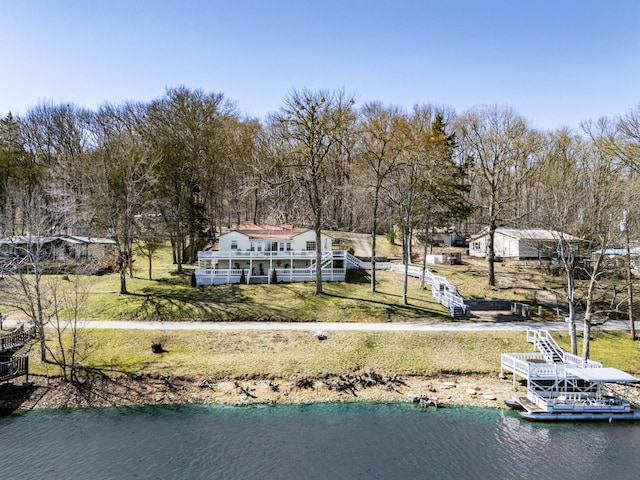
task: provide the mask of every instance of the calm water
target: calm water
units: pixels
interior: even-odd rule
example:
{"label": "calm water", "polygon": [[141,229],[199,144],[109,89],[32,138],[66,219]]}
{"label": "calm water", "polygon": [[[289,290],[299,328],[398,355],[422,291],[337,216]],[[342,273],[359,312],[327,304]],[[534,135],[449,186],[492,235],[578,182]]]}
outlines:
{"label": "calm water", "polygon": [[599,424],[526,424],[509,412],[469,409],[422,410],[411,405],[350,404],[346,405],[323,404],[302,406],[248,407],[194,406],[31,412],[22,416],[0,419],[0,479],[318,479],[633,479],[640,478],[640,424],[607,423]]}

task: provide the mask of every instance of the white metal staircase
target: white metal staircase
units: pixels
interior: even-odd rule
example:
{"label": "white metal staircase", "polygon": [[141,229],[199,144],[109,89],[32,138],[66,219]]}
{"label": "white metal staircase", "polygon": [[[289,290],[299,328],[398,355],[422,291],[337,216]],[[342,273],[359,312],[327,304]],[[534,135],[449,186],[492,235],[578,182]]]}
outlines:
{"label": "white metal staircase", "polygon": [[535,350],[536,350],[543,354],[548,363],[563,363],[565,360],[566,353],[558,344],[547,330],[531,330],[532,333],[527,335],[527,341],[533,344]]}

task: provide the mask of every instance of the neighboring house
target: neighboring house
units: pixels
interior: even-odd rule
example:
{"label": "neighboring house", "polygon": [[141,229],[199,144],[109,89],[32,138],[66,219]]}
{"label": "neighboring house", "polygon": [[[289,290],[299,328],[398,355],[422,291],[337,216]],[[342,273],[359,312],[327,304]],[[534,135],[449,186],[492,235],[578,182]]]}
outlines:
{"label": "neighboring house", "polygon": [[433,237],[432,241],[434,245],[442,246],[447,247],[451,247],[454,243],[458,237],[456,233],[448,231],[438,230],[433,233]]}
{"label": "neighboring house", "polygon": [[[621,264],[626,262],[627,251],[626,248],[610,248],[603,251],[609,261]],[[640,247],[635,247],[630,249],[629,255],[630,264],[633,274],[637,275],[640,274]],[[601,254],[602,250],[597,250],[592,253],[592,261]]]}
{"label": "neighboring house", "polygon": [[[218,242],[218,250],[213,250],[210,244],[202,251],[198,252],[198,267],[195,273],[197,285],[213,285],[240,282],[243,272],[246,283],[271,283],[273,270],[279,282],[315,281],[316,272],[316,236],[313,230],[295,232],[291,225],[279,226],[268,226],[246,225],[221,235]],[[344,281],[347,264],[355,259],[343,250],[332,250],[332,237],[321,233],[321,244],[322,258],[321,267],[323,281]]]}
{"label": "neighboring house", "polygon": [[[552,230],[538,229],[518,229],[501,227],[496,229],[494,239],[494,252],[497,259],[501,259],[507,263],[525,260],[551,260],[557,252],[557,246],[560,239],[570,242],[582,242],[578,237]],[[486,258],[488,254],[489,231],[487,227],[479,233],[471,237],[469,241],[469,256]]]}
{"label": "neighboring house", "polygon": [[28,252],[35,253],[38,247],[41,261],[67,262],[91,260],[100,261],[105,260],[112,252],[115,241],[110,239],[81,236],[54,235],[49,236],[24,235],[8,237],[0,239],[0,256],[11,258],[24,258]]}

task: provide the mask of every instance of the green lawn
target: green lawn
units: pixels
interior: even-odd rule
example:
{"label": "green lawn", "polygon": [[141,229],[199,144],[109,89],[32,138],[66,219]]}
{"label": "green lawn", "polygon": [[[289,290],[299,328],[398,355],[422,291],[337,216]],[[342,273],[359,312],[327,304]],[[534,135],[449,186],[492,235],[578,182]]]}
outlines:
{"label": "green lawn", "polygon": [[[498,374],[501,352],[532,351],[522,332],[331,332],[328,341],[321,342],[308,332],[288,331],[244,332],[213,332],[111,330],[81,330],[78,350],[81,364],[86,367],[129,374],[204,376],[213,378],[265,376],[282,377],[298,374],[319,376],[372,368],[404,374],[467,373]],[[84,318],[109,319],[227,321],[238,320],[265,321],[327,321],[375,322],[450,321],[448,313],[432,299],[430,290],[420,290],[418,279],[409,278],[409,306],[402,306],[402,274],[379,271],[376,295],[370,292],[370,278],[367,272],[353,272],[348,282],[324,283],[324,295],[316,296],[314,283],[263,285],[229,285],[194,288],[190,286],[190,266],[179,276],[170,261],[170,252],[165,248],[154,262],[153,280],[146,279],[146,266],[139,258],[134,278],[128,280],[129,295],[118,295],[120,277],[116,274],[82,278],[83,287],[88,293],[80,316]],[[528,290],[515,288],[488,289],[482,267],[441,265],[437,267],[438,273],[448,278],[467,298],[507,298],[527,301]],[[591,345],[593,358],[637,375],[640,370],[640,357],[635,343],[624,333],[597,333]],[[39,363],[35,345],[30,369],[36,374],[57,375],[60,370],[53,365]],[[151,353],[151,345],[161,341],[167,352],[160,354]],[[563,347],[568,350],[568,335],[561,333],[556,335]],[[70,288],[74,284],[72,276],[62,283]]]}
{"label": "green lawn", "polygon": [[[373,369],[407,375],[441,374],[499,374],[500,354],[506,352],[530,352],[533,348],[526,341],[524,332],[330,332],[327,340],[319,341],[310,332],[290,331],[228,331],[222,332],[114,330],[84,330],[79,333],[80,342],[78,351],[81,365],[106,372],[159,376],[166,375],[216,378],[288,377],[299,374],[320,377],[329,374],[345,374],[358,370]],[[636,375],[640,374],[640,358],[637,345],[629,339],[628,334],[607,332],[599,334],[591,343],[592,359],[602,361],[606,366],[619,368]],[[60,372],[55,365],[39,363],[35,345],[29,369],[35,374],[56,375]],[[166,353],[152,354],[151,344],[161,341]],[[569,351],[568,335],[554,334],[564,348]]]}

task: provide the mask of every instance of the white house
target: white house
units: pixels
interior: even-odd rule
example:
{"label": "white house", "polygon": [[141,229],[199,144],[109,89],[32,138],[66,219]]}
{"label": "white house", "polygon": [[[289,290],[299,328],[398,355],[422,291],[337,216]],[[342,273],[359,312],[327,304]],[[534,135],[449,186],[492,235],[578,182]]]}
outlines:
{"label": "white house", "polygon": [[[316,235],[313,229],[296,233],[291,225],[277,226],[268,226],[246,225],[219,236],[218,250],[213,250],[208,247],[198,253],[198,266],[195,273],[197,285],[213,285],[240,282],[243,275],[246,283],[271,283],[274,271],[278,282],[314,281],[316,277]],[[321,233],[321,246],[322,256],[321,267],[323,281],[344,281],[347,263],[354,260],[345,250],[332,250],[332,237]]]}
{"label": "white house", "polygon": [[[507,262],[526,260],[549,260],[556,254],[558,242],[562,239],[569,242],[581,242],[578,237],[552,230],[534,228],[530,229],[518,229],[501,227],[496,229],[494,237],[494,248],[495,256]],[[469,255],[484,258],[488,255],[489,229],[485,228],[479,233],[471,237],[469,241]]]}

